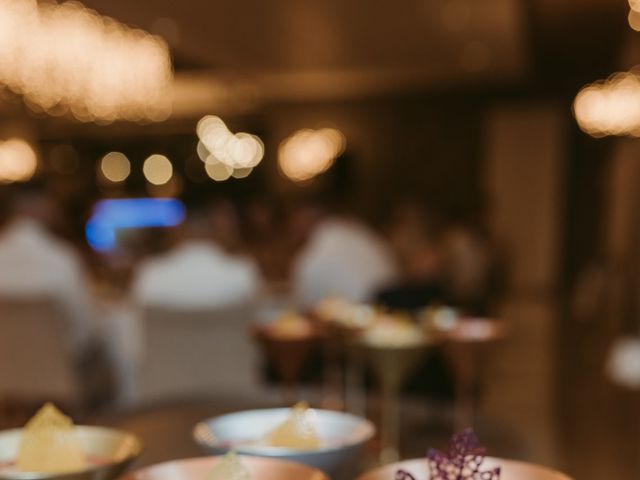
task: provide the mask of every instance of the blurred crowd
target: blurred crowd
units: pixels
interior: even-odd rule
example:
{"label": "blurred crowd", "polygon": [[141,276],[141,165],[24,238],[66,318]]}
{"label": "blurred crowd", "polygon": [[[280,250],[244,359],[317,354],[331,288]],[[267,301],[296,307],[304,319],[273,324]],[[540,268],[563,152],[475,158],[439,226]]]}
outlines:
{"label": "blurred crowd", "polygon": [[[220,311],[252,305],[254,320],[260,318],[260,308],[277,298],[281,308],[306,311],[328,296],[338,296],[353,302],[369,302],[391,310],[418,311],[430,305],[452,305],[473,316],[488,316],[500,294],[503,274],[494,242],[478,222],[449,219],[415,201],[407,200],[390,207],[385,217],[372,225],[341,204],[314,199],[283,206],[264,198],[242,203],[219,197],[185,201],[188,213],[184,222],[176,228],[123,232],[114,251],[98,254],[70,235],[64,221],[70,218],[39,185],[27,185],[13,189],[6,200],[0,237],[0,303],[47,298],[60,308],[66,323],[64,340],[75,357],[87,365],[99,350],[113,367],[120,390],[135,390],[135,369],[143,354],[144,332],[136,316],[149,308],[188,312]],[[8,322],[0,322],[0,330],[11,328]],[[9,343],[12,336],[0,334]]]}

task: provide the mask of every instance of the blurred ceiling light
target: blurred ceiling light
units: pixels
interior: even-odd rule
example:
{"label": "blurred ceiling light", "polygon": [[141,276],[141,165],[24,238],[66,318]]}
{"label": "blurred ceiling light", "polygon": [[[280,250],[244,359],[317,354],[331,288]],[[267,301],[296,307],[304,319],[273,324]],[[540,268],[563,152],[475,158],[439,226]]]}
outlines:
{"label": "blurred ceiling light", "polygon": [[599,137],[610,135],[629,135],[640,137],[640,78],[634,72],[624,72],[615,74],[607,80],[598,82],[585,86],[577,95],[573,104],[574,115],[581,129],[592,136]]}
{"label": "blurred ceiling light", "polygon": [[254,169],[250,167],[248,168],[239,168],[234,170],[232,174],[233,178],[240,179],[245,178],[249,176],[253,170]]}
{"label": "blurred ceiling light", "polygon": [[54,115],[62,115],[69,112],[79,120],[106,123],[121,119],[135,121],[159,121],[167,118],[171,108],[172,65],[166,42],[141,30],[130,28],[108,17],[104,17],[74,1],[60,4],[33,0],[0,0],[0,82],[16,93],[22,95],[30,108]]}
{"label": "blurred ceiling light", "polygon": [[196,129],[199,141],[197,149],[198,155],[208,165],[218,163],[229,167],[230,172],[240,169],[252,169],[260,163],[264,155],[264,146],[259,137],[244,132],[232,133],[227,127],[223,120],[216,116],[204,116],[198,123]]}
{"label": "blurred ceiling light", "polygon": [[281,172],[288,178],[296,182],[304,182],[328,170],[333,164],[335,160],[344,150],[346,146],[346,139],[340,131],[333,129],[326,128],[318,130],[304,129],[296,132],[281,142],[278,154],[278,165]]}
{"label": "blurred ceiling light", "polygon": [[154,185],[162,185],[170,181],[173,175],[173,167],[170,161],[165,155],[153,154],[144,161],[143,168],[143,173],[148,182]]}
{"label": "blurred ceiling light", "polygon": [[35,152],[31,145],[24,140],[17,138],[13,138],[0,143],[0,183],[10,183],[27,181],[34,175],[37,168],[37,157]]}
{"label": "blurred ceiling light", "polygon": [[196,152],[197,154],[199,159],[203,162],[205,162],[210,153],[205,145],[200,141],[198,141]]}
{"label": "blurred ceiling light", "polygon": [[129,159],[121,152],[109,152],[101,159],[100,168],[102,174],[108,181],[116,183],[121,182],[127,179],[131,171],[131,167]]}
{"label": "blurred ceiling light", "polygon": [[205,163],[205,170],[208,176],[215,181],[224,181],[230,178],[234,172],[234,168],[219,161],[214,157],[210,157]]}
{"label": "blurred ceiling light", "polygon": [[633,9],[632,8],[629,12],[628,17],[628,22],[630,27],[635,31],[640,31],[640,11]]}

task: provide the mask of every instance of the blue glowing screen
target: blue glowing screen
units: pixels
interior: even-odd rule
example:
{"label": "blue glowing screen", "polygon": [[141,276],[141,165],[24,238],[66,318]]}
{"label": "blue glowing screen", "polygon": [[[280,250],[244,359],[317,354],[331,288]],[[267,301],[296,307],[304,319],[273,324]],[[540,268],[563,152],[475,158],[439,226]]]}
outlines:
{"label": "blue glowing screen", "polygon": [[185,207],[179,200],[168,198],[136,198],[132,199],[114,199],[102,200],[96,203],[92,215],[85,226],[85,233],[87,241],[94,250],[105,252],[115,249],[117,238],[117,231],[121,229],[133,229],[155,227],[172,227],[181,223],[185,217]]}

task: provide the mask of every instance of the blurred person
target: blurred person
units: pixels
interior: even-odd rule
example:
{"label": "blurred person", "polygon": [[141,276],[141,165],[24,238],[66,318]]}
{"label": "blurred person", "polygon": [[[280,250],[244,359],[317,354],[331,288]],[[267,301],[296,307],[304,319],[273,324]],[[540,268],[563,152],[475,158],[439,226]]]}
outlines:
{"label": "blurred person", "polygon": [[[226,228],[232,225],[234,216],[227,211],[219,217],[209,209],[191,209],[188,213],[186,222],[178,231],[179,239],[177,245],[165,253],[149,259],[142,263],[134,276],[133,285],[133,297],[141,306],[179,309],[206,310],[238,305],[254,299],[258,293],[261,283],[260,275],[256,265],[251,259],[228,253],[223,244],[236,239],[235,235],[229,233]],[[211,222],[212,218],[217,218],[217,222]]]}
{"label": "blurred person", "polygon": [[435,303],[446,303],[446,299],[443,284],[443,260],[442,249],[439,242],[437,223],[434,215],[429,213],[412,201],[397,207],[393,213],[388,230],[389,238],[403,268],[403,278],[398,282],[379,292],[376,298],[377,303],[395,310],[416,311]]}
{"label": "blurred person", "polygon": [[444,237],[445,263],[445,276],[447,295],[456,307],[460,307],[468,313],[475,315],[484,315],[488,314],[493,302],[498,294],[501,287],[501,280],[493,246],[487,236],[478,228],[466,223],[456,222],[449,227]]}
{"label": "blurred person", "polygon": [[264,197],[256,197],[245,203],[244,210],[244,237],[252,257],[256,259],[263,273],[270,283],[286,281],[288,262],[291,250],[289,243],[290,237],[282,235],[284,215],[278,204],[272,199]]}
{"label": "blurred person", "polygon": [[355,188],[355,177],[351,176],[348,163],[351,159],[344,155],[337,159],[332,169],[337,176],[322,199],[322,205],[309,205],[299,208],[297,214],[299,221],[293,223],[306,229],[308,237],[301,251],[294,259],[292,277],[295,298],[301,305],[310,306],[329,296],[340,296],[355,302],[362,302],[371,300],[376,292],[396,279],[399,273],[397,263],[389,246],[383,238],[354,215],[349,195]]}
{"label": "blurred person", "polygon": [[294,261],[293,279],[296,298],[304,305],[313,305],[327,296],[337,295],[354,302],[369,301],[380,288],[396,279],[398,271],[392,253],[382,238],[356,219],[327,217],[315,228],[308,243]]}
{"label": "blurred person", "polygon": [[81,256],[73,247],[51,233],[51,226],[59,223],[60,213],[54,200],[35,184],[19,186],[12,196],[8,219],[0,232],[0,296],[10,298],[23,298],[46,297],[58,302],[70,323],[68,343],[78,353],[86,352],[97,343],[98,326],[88,286],[88,280]]}
{"label": "blurred person", "polygon": [[239,216],[236,208],[230,200],[224,198],[211,201],[206,209],[207,216],[206,220],[210,222],[210,231],[215,233],[215,242],[222,248],[229,252],[237,252],[243,249]]}

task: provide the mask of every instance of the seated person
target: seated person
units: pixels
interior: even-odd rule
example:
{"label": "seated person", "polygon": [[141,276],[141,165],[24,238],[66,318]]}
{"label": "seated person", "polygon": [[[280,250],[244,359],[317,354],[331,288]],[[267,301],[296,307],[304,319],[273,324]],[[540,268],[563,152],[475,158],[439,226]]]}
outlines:
{"label": "seated person", "polygon": [[[215,232],[211,225],[229,225],[229,217],[223,222],[214,221],[215,213],[208,209],[194,210],[189,211],[187,221],[178,229],[178,243],[166,253],[147,260],[138,269],[133,282],[133,296],[140,305],[181,310],[203,310],[218,309],[240,305],[255,298],[259,290],[261,282],[257,266],[251,259],[227,253],[218,240],[228,236],[228,232]],[[224,209],[226,216],[229,209]]]}
{"label": "seated person", "polygon": [[404,276],[402,280],[379,291],[376,297],[376,303],[393,310],[401,310],[409,312],[415,312],[435,303],[446,303],[443,275],[444,263],[442,248],[439,241],[437,217],[416,203],[405,203],[396,208],[393,212],[391,220],[387,230],[392,244],[403,268]]}
{"label": "seated person", "polygon": [[307,243],[295,260],[293,270],[293,286],[296,298],[301,305],[312,306],[326,297],[336,295],[354,302],[362,302],[371,299],[375,292],[395,279],[397,275],[397,267],[393,256],[384,240],[362,223],[353,218],[333,216],[322,219],[313,230]]}
{"label": "seated person", "polygon": [[81,257],[73,247],[51,233],[48,228],[56,213],[54,200],[48,197],[42,190],[32,186],[23,186],[16,190],[10,203],[9,217],[0,233],[0,297],[25,299],[32,298],[47,298],[57,302],[70,323],[68,343],[78,352],[83,352],[96,340],[97,324],[88,287],[88,281]]}

